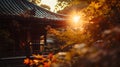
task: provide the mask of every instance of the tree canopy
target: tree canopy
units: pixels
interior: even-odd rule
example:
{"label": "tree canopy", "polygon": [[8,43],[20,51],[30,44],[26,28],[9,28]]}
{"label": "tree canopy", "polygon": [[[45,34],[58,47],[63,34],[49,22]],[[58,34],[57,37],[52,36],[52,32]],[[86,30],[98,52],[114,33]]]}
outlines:
{"label": "tree canopy", "polygon": [[[106,41],[106,39],[108,43],[112,43],[113,39],[116,39],[118,35],[117,34],[112,36],[112,32],[108,34],[111,34],[107,37],[104,36],[104,32],[108,31],[109,30],[113,29],[117,27],[118,29],[119,25],[120,21],[119,22],[120,16],[120,4],[119,6],[120,1],[118,0],[108,0],[110,1],[106,0],[85,0],[87,1],[83,1],[88,4],[83,8],[77,7],[74,11],[79,15],[83,15],[81,16],[83,19],[83,26],[82,26],[84,30],[85,31],[84,33],[86,34],[83,34],[80,30],[76,31],[70,30],[70,28],[68,29],[64,32],[63,32],[58,36],[61,36],[57,39],[62,40],[63,43],[64,41],[64,44],[70,44],[85,42],[85,40],[88,42],[89,42],[93,41],[91,42],[93,43],[98,40],[102,40]],[[69,0],[58,0],[60,3],[65,2],[68,4],[65,9],[60,12],[66,13],[66,11],[69,15],[69,12],[73,12],[72,11],[73,6],[81,6],[81,5],[83,2],[82,0],[73,0],[75,1]],[[111,38],[108,40],[107,40],[110,36]],[[83,38],[87,37],[86,39]],[[81,27],[81,26],[77,26],[80,27]],[[78,34],[80,35],[75,35]],[[116,41],[118,41],[117,39]],[[67,8],[69,9],[66,9]],[[88,34],[90,35],[87,35]]]}

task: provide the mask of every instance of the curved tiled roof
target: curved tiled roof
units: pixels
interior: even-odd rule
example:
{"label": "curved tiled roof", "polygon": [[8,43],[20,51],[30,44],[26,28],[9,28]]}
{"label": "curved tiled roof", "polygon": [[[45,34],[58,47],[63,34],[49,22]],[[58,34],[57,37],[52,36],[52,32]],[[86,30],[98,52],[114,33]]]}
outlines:
{"label": "curved tiled roof", "polygon": [[34,11],[33,17],[40,18],[44,18],[54,20],[65,20],[65,16],[63,15],[62,15],[55,13],[51,12],[40,7],[31,3],[26,0],[0,0],[0,15],[18,15],[23,14],[26,12],[24,11],[31,10],[29,11]]}

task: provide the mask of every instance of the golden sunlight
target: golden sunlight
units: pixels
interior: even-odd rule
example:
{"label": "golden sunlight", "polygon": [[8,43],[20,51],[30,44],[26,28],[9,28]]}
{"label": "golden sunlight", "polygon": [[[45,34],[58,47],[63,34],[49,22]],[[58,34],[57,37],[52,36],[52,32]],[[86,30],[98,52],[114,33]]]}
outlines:
{"label": "golden sunlight", "polygon": [[77,15],[73,17],[73,21],[74,23],[78,23],[80,19],[80,16],[77,16]]}
{"label": "golden sunlight", "polygon": [[74,11],[69,14],[70,16],[68,18],[69,20],[68,21],[70,26],[74,28],[78,28],[76,29],[80,28],[82,30],[85,22],[83,16],[84,16],[82,12],[78,12]]}
{"label": "golden sunlight", "polygon": [[56,3],[57,5],[58,0],[41,0],[41,4],[44,4],[50,7],[50,11],[54,11],[55,7]]}

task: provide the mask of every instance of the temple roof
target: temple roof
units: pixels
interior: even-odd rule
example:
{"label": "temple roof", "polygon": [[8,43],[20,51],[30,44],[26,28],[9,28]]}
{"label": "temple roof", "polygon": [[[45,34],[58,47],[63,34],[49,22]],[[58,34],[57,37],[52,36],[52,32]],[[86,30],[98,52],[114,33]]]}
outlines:
{"label": "temple roof", "polygon": [[23,16],[26,11],[30,11],[33,12],[32,16],[38,18],[44,18],[52,20],[65,20],[65,17],[67,16],[59,14],[51,12],[43,8],[38,6],[31,3],[26,0],[0,0],[0,15],[18,15],[18,16],[22,14],[23,14]]}

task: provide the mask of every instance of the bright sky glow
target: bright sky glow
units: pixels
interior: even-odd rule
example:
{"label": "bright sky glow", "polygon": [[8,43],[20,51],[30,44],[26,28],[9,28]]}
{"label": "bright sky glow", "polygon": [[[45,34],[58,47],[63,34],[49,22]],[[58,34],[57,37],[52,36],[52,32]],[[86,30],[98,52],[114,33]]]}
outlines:
{"label": "bright sky glow", "polygon": [[73,18],[73,22],[77,23],[78,21],[79,23],[80,16],[74,16]]}
{"label": "bright sky glow", "polygon": [[55,5],[56,5],[58,0],[41,0],[41,4],[45,4],[45,5],[49,6],[51,11],[54,11],[55,7]]}

